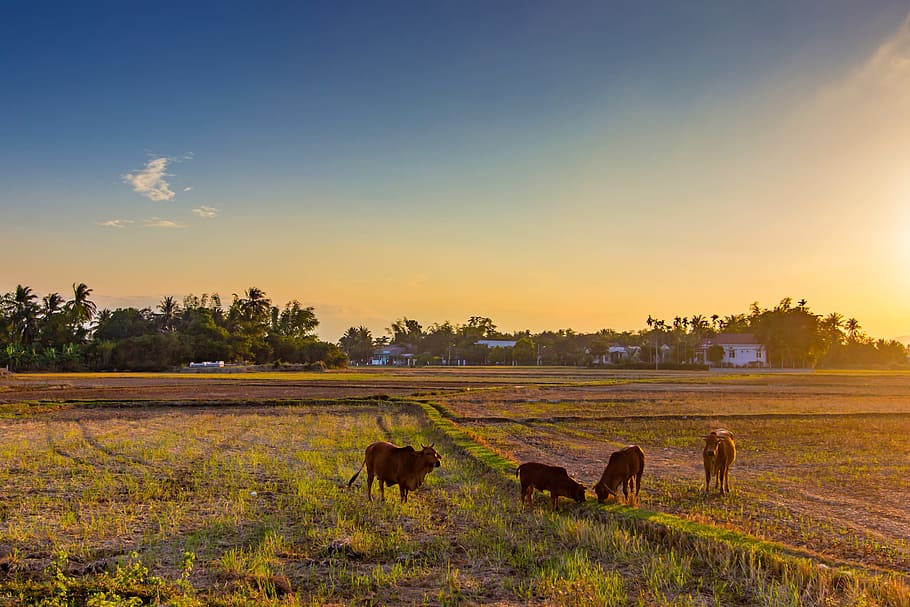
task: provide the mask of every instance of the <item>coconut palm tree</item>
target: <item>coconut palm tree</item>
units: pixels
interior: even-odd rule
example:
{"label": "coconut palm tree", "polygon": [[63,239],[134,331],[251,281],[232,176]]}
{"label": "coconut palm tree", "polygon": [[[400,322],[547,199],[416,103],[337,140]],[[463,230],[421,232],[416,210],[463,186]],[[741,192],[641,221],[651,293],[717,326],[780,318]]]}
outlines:
{"label": "coconut palm tree", "polygon": [[849,339],[854,342],[859,341],[859,339],[862,335],[860,322],[855,317],[851,317],[844,322],[844,328],[847,332]]}
{"label": "coconut palm tree", "polygon": [[351,361],[364,364],[368,363],[373,351],[373,338],[370,330],[363,326],[355,327],[351,326],[339,340],[339,345],[348,355]]}
{"label": "coconut palm tree", "polygon": [[174,324],[180,309],[179,303],[171,296],[165,296],[162,300],[158,307],[160,314],[158,319],[162,330],[166,332],[172,332],[175,328]]}
{"label": "coconut palm tree", "polygon": [[45,296],[42,300],[41,315],[43,319],[47,319],[58,312],[62,310],[64,302],[63,297],[56,291]]}
{"label": "coconut palm tree", "polygon": [[73,284],[73,298],[66,305],[66,309],[69,314],[70,328],[75,341],[83,341],[87,333],[85,326],[92,320],[97,310],[96,304],[89,299],[92,291],[85,283]]}
{"label": "coconut palm tree", "polygon": [[830,346],[835,344],[839,344],[843,343],[844,336],[843,332],[844,322],[844,316],[838,313],[832,312],[825,316],[820,322],[820,326]]}
{"label": "coconut palm tree", "polygon": [[266,323],[270,315],[271,303],[264,291],[256,287],[249,287],[245,293],[245,297],[239,299],[239,306],[245,320],[261,323]]}
{"label": "coconut palm tree", "polygon": [[38,331],[38,318],[39,308],[36,303],[37,296],[29,286],[18,285],[13,293],[7,295],[3,303],[11,319],[12,341],[20,344],[27,345],[33,343]]}

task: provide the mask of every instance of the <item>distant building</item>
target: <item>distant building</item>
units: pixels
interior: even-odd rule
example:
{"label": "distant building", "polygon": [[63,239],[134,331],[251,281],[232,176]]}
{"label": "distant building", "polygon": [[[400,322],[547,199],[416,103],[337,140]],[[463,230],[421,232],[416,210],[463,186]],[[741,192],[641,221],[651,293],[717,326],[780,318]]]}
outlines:
{"label": "distant building", "polygon": [[475,342],[475,345],[482,345],[488,348],[511,348],[515,346],[518,340],[501,340],[487,339]]}
{"label": "distant building", "polygon": [[[726,367],[768,367],[766,348],[758,342],[754,335],[749,333],[722,333],[713,337],[704,339],[697,346],[695,352],[696,362],[708,365]],[[722,347],[724,351],[723,359],[718,363],[713,363],[708,360],[708,350],[715,345]]]}
{"label": "distant building", "polygon": [[407,347],[395,345],[390,345],[374,349],[371,360],[371,365],[376,366],[413,366],[414,355]]}
{"label": "distant building", "polygon": [[592,356],[592,363],[595,365],[617,365],[639,360],[641,351],[640,346],[626,346],[615,344],[611,344],[606,353]]}
{"label": "distant building", "polygon": [[190,362],[189,365],[190,368],[223,368],[225,365],[224,361],[206,361],[204,362]]}

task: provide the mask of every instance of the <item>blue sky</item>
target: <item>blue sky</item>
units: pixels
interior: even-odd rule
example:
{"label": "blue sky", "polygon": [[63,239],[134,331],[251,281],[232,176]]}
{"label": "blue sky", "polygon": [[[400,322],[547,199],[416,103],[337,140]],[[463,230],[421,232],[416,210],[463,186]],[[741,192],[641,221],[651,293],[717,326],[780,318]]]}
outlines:
{"label": "blue sky", "polygon": [[[429,322],[489,314],[505,329],[574,327],[581,330],[640,328],[648,315],[740,312],[756,299],[769,306],[784,296],[806,297],[818,312],[838,311],[861,319],[869,331],[888,337],[910,332],[898,304],[910,291],[894,274],[910,268],[910,253],[874,244],[905,236],[910,218],[894,218],[900,195],[885,187],[900,168],[887,161],[905,149],[886,142],[883,116],[900,116],[904,99],[872,88],[905,85],[905,71],[874,71],[906,57],[908,2],[644,3],[296,3],[263,7],[249,3],[18,3],[4,5],[0,41],[0,164],[2,233],[17,259],[0,270],[0,292],[25,282],[41,294],[87,281],[101,303],[156,302],[163,296],[217,291],[226,296],[256,284],[280,303],[295,297],[317,308],[323,337],[334,340],[348,325],[367,324],[377,333],[402,314]],[[855,217],[856,197],[833,195],[850,189],[828,176],[833,124],[857,172],[850,183],[874,178],[862,217]],[[126,176],[146,175],[174,195],[155,201]],[[863,296],[838,290],[843,263],[854,263]],[[187,263],[202,256],[226,261],[216,267]],[[880,258],[903,260],[881,270]]]}

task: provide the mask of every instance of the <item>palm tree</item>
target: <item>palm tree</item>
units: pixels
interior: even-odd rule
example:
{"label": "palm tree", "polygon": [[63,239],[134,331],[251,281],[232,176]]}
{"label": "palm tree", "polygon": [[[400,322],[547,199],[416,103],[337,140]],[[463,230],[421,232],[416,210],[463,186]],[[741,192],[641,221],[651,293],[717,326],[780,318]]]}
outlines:
{"label": "palm tree", "polygon": [[91,321],[97,310],[97,306],[89,298],[92,291],[85,283],[73,284],[73,298],[66,305],[66,309],[70,316],[70,325],[71,331],[76,341],[80,341],[84,339],[86,332],[85,325]]}
{"label": "palm tree", "polygon": [[178,302],[171,296],[165,296],[157,307],[160,312],[159,320],[162,331],[171,332],[174,330],[174,323],[180,309]]}
{"label": "palm tree", "polygon": [[861,330],[861,325],[857,318],[851,317],[844,322],[844,327],[846,330],[851,341],[858,341],[859,337],[862,335]]}
{"label": "palm tree", "polygon": [[270,313],[271,303],[264,291],[256,287],[249,287],[245,293],[245,297],[239,300],[240,304],[240,308],[246,320],[257,322],[265,322],[268,318]]}
{"label": "palm tree", "polygon": [[833,311],[823,318],[820,325],[830,345],[835,344],[842,344],[844,336],[842,329],[844,325],[844,316]]}
{"label": "palm tree", "polygon": [[339,345],[348,355],[351,361],[364,364],[368,363],[373,351],[373,340],[372,335],[369,329],[363,326],[355,327],[351,326],[339,340]]}
{"label": "palm tree", "polygon": [[41,316],[45,320],[61,310],[64,303],[64,299],[59,293],[54,292],[45,296],[42,300]]}
{"label": "palm tree", "polygon": [[37,320],[39,309],[36,303],[37,296],[29,286],[17,285],[15,292],[7,296],[4,305],[10,315],[13,341],[22,344],[31,344],[37,334]]}

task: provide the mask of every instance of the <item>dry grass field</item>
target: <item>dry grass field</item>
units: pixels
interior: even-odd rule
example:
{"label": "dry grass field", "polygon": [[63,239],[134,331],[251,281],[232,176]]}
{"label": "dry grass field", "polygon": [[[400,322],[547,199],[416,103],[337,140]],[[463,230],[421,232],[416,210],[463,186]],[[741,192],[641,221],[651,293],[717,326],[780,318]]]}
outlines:
{"label": "dry grass field", "polygon": [[[37,374],[0,383],[0,477],[5,497],[0,505],[0,605],[528,605],[907,605],[910,574],[910,484],[906,481],[910,456],[910,373],[793,374],[620,373],[552,369],[459,369],[236,376]],[[550,512],[542,495],[533,509],[519,509],[513,463],[534,460],[563,465],[590,488],[612,450],[627,443],[641,444],[647,457],[640,508],[565,503],[561,512]],[[360,463],[365,445],[375,440],[435,444],[445,460],[407,504],[399,505],[394,487],[387,503],[366,503],[362,477],[350,490],[345,484]],[[731,472],[733,494],[704,496],[699,435],[718,425],[736,431],[739,454]]]}

